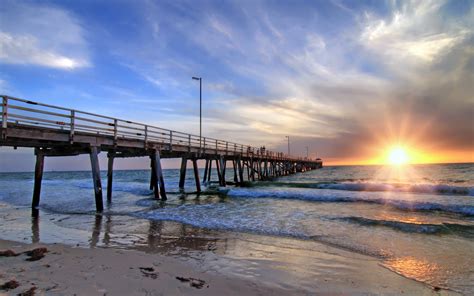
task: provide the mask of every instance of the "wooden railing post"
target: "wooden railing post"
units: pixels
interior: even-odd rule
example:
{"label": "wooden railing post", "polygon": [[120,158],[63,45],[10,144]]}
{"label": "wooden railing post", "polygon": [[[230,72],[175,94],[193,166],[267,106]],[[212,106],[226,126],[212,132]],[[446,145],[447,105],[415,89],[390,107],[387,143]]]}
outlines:
{"label": "wooden railing post", "polygon": [[172,151],[172,145],[173,135],[171,130],[170,129],[169,136],[169,150]]}
{"label": "wooden railing post", "polygon": [[215,154],[218,154],[218,140],[215,140]]}
{"label": "wooden railing post", "polygon": [[206,149],[206,139],[204,136],[203,141],[203,152],[205,155]]}
{"label": "wooden railing post", "polygon": [[8,98],[5,96],[4,95],[2,102],[2,128],[6,129],[7,128],[8,112]]}
{"label": "wooden railing post", "polygon": [[226,140],[226,153],[224,154],[228,155],[228,143]]}
{"label": "wooden railing post", "polygon": [[144,127],[144,141],[145,147],[147,147],[148,137],[148,127],[146,124]]}
{"label": "wooden railing post", "polygon": [[118,144],[117,143],[118,131],[118,120],[116,119],[114,119],[114,145]]}
{"label": "wooden railing post", "polygon": [[75,122],[75,112],[76,111],[72,110],[70,112],[70,143],[72,144],[74,141]]}
{"label": "wooden railing post", "polygon": [[[188,137],[188,152],[191,152],[191,134],[189,134]],[[201,153],[201,151],[198,152]]]}

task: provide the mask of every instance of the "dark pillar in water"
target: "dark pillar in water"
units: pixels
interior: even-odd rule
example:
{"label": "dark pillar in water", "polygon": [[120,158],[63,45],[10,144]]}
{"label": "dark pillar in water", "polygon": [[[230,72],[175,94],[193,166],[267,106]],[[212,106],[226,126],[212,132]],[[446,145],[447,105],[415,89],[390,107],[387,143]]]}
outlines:
{"label": "dark pillar in water", "polygon": [[153,166],[153,160],[151,156],[150,157],[150,166],[151,170],[150,183],[150,190],[154,190],[155,189],[156,179],[155,170]]}
{"label": "dark pillar in water", "polygon": [[212,171],[212,159],[210,159],[209,162],[208,177],[207,182],[210,182],[211,181]]}
{"label": "dark pillar in water", "polygon": [[238,160],[237,158],[237,162],[239,177],[239,181],[241,185],[244,182],[243,177],[243,170],[242,165],[240,157]]}
{"label": "dark pillar in water", "polygon": [[180,189],[184,189],[185,179],[186,175],[187,163],[187,159],[183,157],[182,159],[180,172],[179,187]]}
{"label": "dark pillar in water", "polygon": [[203,183],[206,183],[207,181],[207,177],[209,166],[209,161],[210,160],[206,159],[205,164],[205,168],[204,172]]}
{"label": "dark pillar in water", "polygon": [[196,189],[198,193],[201,192],[200,181],[198,167],[197,161],[196,159],[192,159],[194,174],[195,179]]}
{"label": "dark pillar in water", "polygon": [[162,200],[167,200],[166,192],[165,190],[165,186],[162,168],[161,165],[161,161],[159,151],[157,150],[154,154],[155,163],[156,165],[155,170],[157,178],[159,182],[160,190],[160,195]]}
{"label": "dark pillar in water", "polygon": [[[220,160],[221,162],[221,171],[222,177],[225,183],[225,178],[226,170],[227,160],[222,156]],[[225,184],[224,185],[225,187]]]}
{"label": "dark pillar in water", "polygon": [[113,174],[113,168],[114,158],[114,154],[110,153],[108,155],[108,162],[107,181],[107,201],[110,202],[112,201],[112,192]]}
{"label": "dark pillar in water", "polygon": [[102,186],[101,184],[100,171],[98,158],[98,154],[99,152],[97,147],[93,146],[90,150],[90,156],[92,172],[95,196],[96,208],[97,212],[102,212],[103,210]]}
{"label": "dark pillar in water", "polygon": [[256,163],[253,159],[252,162],[252,181],[255,181],[255,172],[256,174],[255,167],[255,163]]}
{"label": "dark pillar in water", "polygon": [[250,171],[249,162],[248,159],[246,163],[247,165],[247,180],[250,181]]}
{"label": "dark pillar in water", "polygon": [[237,165],[236,160],[232,160],[233,165],[234,177],[234,182],[237,184],[239,182],[237,172]]}
{"label": "dark pillar in water", "polygon": [[220,182],[221,183],[220,185],[225,187],[226,186],[225,175],[225,171],[226,167],[225,162],[226,162],[224,157],[222,156],[220,156],[218,162],[220,162],[220,177],[221,175]]}
{"label": "dark pillar in water", "polygon": [[221,167],[219,161],[219,159],[217,159],[215,160],[216,164],[216,170],[218,177],[219,185],[222,186],[222,182]]}
{"label": "dark pillar in water", "polygon": [[158,180],[156,170],[157,165],[156,164],[156,157],[155,159],[154,155],[150,155],[150,162],[151,172],[150,189],[153,190],[155,199],[159,199],[160,198],[159,194],[160,192],[158,184]]}
{"label": "dark pillar in water", "polygon": [[37,216],[37,207],[39,206],[41,190],[41,186],[43,173],[44,165],[44,155],[39,149],[35,149],[36,158],[35,173],[34,188],[33,193],[32,206],[33,216]]}

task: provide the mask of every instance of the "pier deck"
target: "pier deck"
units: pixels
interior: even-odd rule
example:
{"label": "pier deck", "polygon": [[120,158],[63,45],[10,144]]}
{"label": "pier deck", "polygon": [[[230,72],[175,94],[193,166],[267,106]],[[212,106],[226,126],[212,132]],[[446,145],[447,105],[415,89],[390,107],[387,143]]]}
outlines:
{"label": "pier deck", "polygon": [[36,161],[32,208],[36,211],[40,200],[41,184],[45,157],[64,156],[72,156],[83,154],[90,154],[97,212],[103,211],[102,190],[98,157],[99,152],[107,152],[108,159],[107,200],[112,201],[113,158],[134,157],[149,157],[151,170],[150,187],[154,192],[156,198],[166,199],[166,192],[160,158],[182,158],[179,187],[183,189],[188,160],[192,162],[197,192],[201,192],[200,179],[197,160],[205,160],[203,183],[211,182],[212,165],[214,161],[220,186],[226,186],[225,174],[227,163],[231,162],[234,169],[234,184],[239,185],[246,181],[267,180],[275,177],[322,168],[322,160],[290,156],[280,152],[273,152],[265,149],[207,137],[203,137],[140,123],[42,103],[1,95],[2,103],[1,131],[0,146],[30,147],[35,149]]}

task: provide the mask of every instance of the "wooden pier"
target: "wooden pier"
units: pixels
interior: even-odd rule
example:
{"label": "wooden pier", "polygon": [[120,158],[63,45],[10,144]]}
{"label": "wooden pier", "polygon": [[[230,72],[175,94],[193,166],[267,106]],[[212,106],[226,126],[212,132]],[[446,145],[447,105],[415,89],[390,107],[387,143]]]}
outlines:
{"label": "wooden pier", "polygon": [[1,95],[2,103],[1,131],[0,146],[23,147],[35,148],[36,161],[32,208],[35,212],[39,204],[45,157],[63,156],[90,155],[96,207],[97,212],[103,211],[103,197],[98,156],[99,152],[107,152],[108,161],[107,174],[107,201],[112,202],[113,167],[115,158],[142,157],[149,157],[151,170],[150,187],[156,199],[167,200],[166,191],[161,162],[161,158],[182,158],[179,183],[180,190],[184,188],[187,165],[191,161],[197,192],[202,191],[197,160],[205,160],[205,167],[202,181],[205,185],[211,181],[211,172],[215,168],[220,186],[226,186],[226,166],[230,162],[233,168],[233,184],[240,185],[247,181],[269,180],[275,177],[322,168],[322,160],[296,157],[282,153],[207,137],[202,137],[149,125],[81,111]]}

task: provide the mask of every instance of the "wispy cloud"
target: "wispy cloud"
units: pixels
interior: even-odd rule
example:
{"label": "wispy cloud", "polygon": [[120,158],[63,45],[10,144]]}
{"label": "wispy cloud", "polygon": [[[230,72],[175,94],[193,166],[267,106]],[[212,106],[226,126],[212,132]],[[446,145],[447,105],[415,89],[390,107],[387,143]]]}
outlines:
{"label": "wispy cloud", "polygon": [[472,33],[471,29],[461,22],[446,22],[446,17],[441,14],[440,9],[448,1],[407,1],[402,3],[401,7],[393,6],[391,14],[388,18],[380,18],[370,13],[366,13],[366,25],[361,35],[361,42],[377,54],[383,55],[395,65],[400,66],[400,61],[404,64],[410,63],[414,64],[434,62],[439,56],[449,51]]}
{"label": "wispy cloud", "polygon": [[2,11],[0,19],[0,63],[34,65],[62,69],[72,69],[90,66],[90,62],[83,29],[78,22],[70,13],[63,9],[57,7],[25,2],[11,1],[2,1],[1,7]]}

